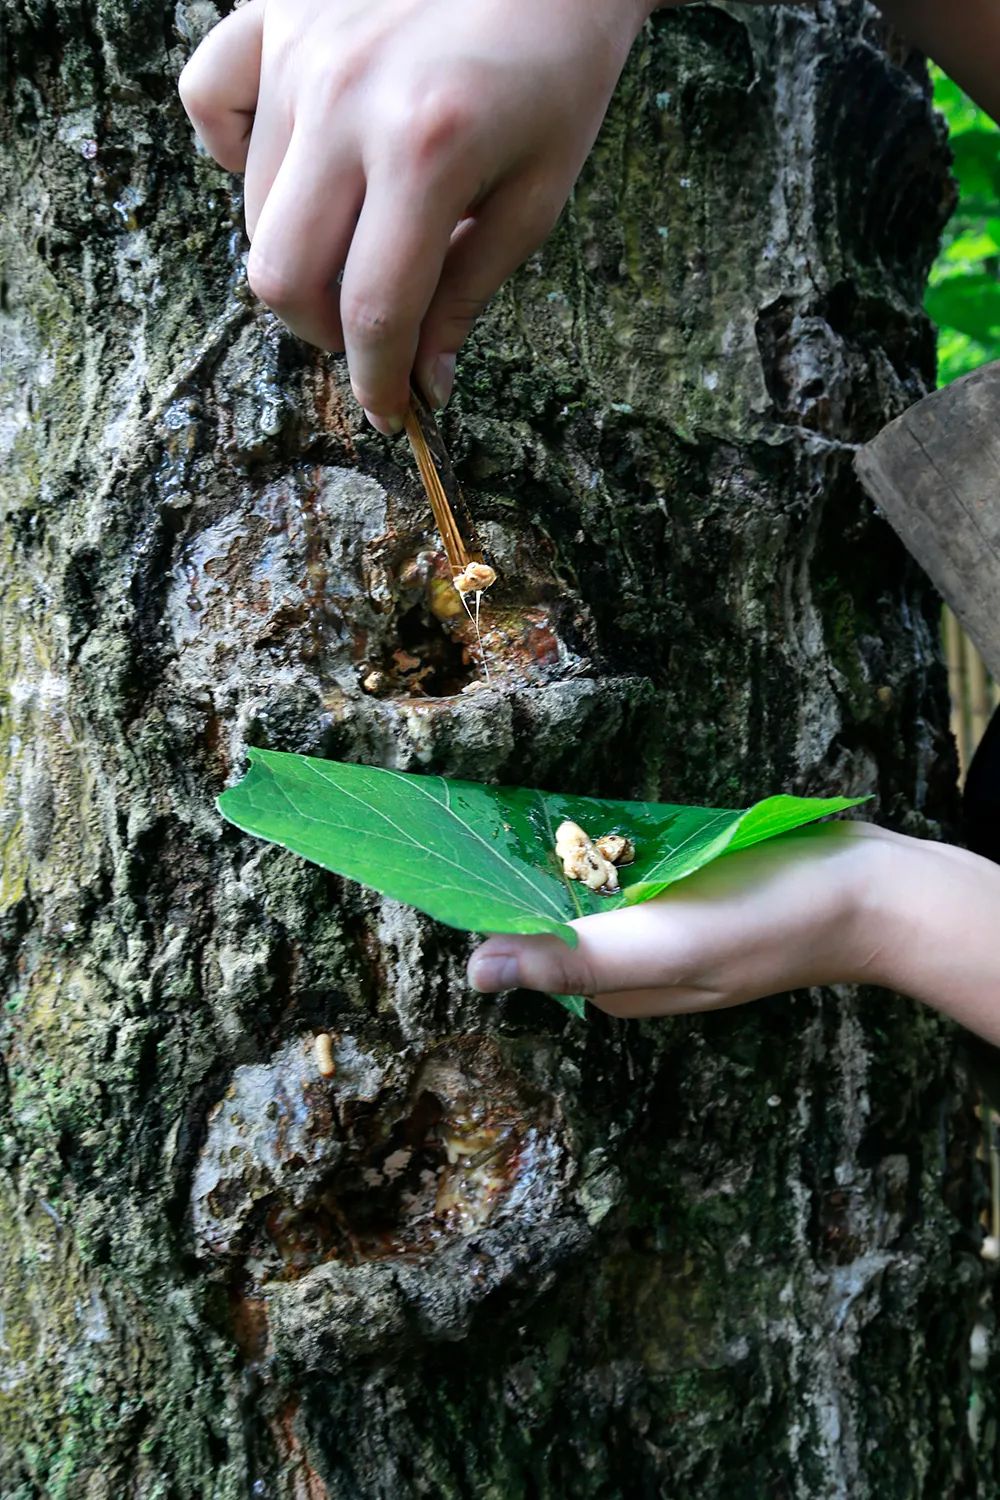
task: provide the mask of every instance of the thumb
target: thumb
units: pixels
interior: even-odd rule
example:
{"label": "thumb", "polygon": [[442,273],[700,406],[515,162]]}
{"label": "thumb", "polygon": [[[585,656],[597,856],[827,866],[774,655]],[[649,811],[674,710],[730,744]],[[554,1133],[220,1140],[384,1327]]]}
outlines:
{"label": "thumb", "polygon": [[469,983],[481,993],[493,993],[519,988],[524,988],[554,994],[594,994],[593,976],[583,955],[556,937],[547,935],[520,937],[503,935],[492,937],[472,954],[467,971]]}
{"label": "thumb", "polygon": [[598,994],[670,986],[682,980],[678,917],[665,902],[656,901],[578,919],[571,924],[578,937],[577,947],[571,947],[553,935],[526,936],[498,935],[490,938],[472,954],[468,967],[469,984],[481,992],[492,993],[517,987],[557,994]]}

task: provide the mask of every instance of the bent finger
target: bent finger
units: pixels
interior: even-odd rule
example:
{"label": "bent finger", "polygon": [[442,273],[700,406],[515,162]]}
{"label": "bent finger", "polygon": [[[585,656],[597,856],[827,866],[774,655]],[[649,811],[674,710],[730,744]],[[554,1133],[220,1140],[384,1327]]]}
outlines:
{"label": "bent finger", "polygon": [[369,178],[365,199],[344,270],[342,298],[344,333],[353,390],[364,409],[384,419],[401,418],[409,403],[409,383],[417,349],[421,324],[439,281],[451,236],[470,196],[470,184],[444,172],[435,184],[425,185],[415,173],[401,184],[383,171]]}
{"label": "bent finger", "polygon": [[[290,113],[282,105],[280,96],[266,85],[265,79],[253,122],[246,159],[244,189],[244,212],[248,238],[253,241],[264,205],[271,192],[290,146],[293,130]],[[308,174],[313,165],[307,158],[300,168]],[[323,159],[324,153],[317,149],[317,159]]]}
{"label": "bent finger", "polygon": [[363,192],[360,164],[326,146],[320,156],[313,135],[296,130],[265,201],[254,231],[247,269],[251,289],[300,337],[327,350],[343,349],[338,277],[346,259]]}
{"label": "bent finger", "polygon": [[438,285],[422,323],[415,368],[418,380],[438,407],[447,404],[455,363],[454,358],[476,320],[502,285],[541,245],[556,223],[561,207],[548,196],[528,190],[517,180],[497,189],[472,218],[463,223],[449,245]]}
{"label": "bent finger", "polygon": [[216,161],[228,171],[239,172],[244,169],[259,89],[263,24],[263,0],[252,0],[228,16],[209,32],[187,63],[178,80],[178,90],[184,107],[206,148]]}

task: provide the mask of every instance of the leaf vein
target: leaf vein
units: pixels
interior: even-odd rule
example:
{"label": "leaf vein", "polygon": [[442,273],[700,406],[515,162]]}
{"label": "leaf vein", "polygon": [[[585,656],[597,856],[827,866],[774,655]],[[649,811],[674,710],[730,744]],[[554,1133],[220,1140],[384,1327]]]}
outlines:
{"label": "leaf vein", "polygon": [[[561,910],[547,891],[536,884],[526,871],[520,870],[497,848],[489,844],[473,827],[458,816],[450,806],[445,807],[439,798],[434,797],[429,791],[415,782],[407,781],[419,792],[447,812],[458,824],[463,831],[482,845],[490,856],[498,860],[509,868],[516,879],[529,886],[562,921],[566,920],[565,913]],[[404,780],[403,774],[390,769],[385,773]],[[442,785],[448,785],[440,778],[435,778],[442,781]]]}
{"label": "leaf vein", "polygon": [[[518,905],[530,915],[537,915],[535,909],[523,899],[479,872],[472,871],[455,860],[422,844],[384,812],[330,778],[314,771],[325,784],[335,786],[340,793],[381,818],[401,835],[400,839],[390,839],[384,834],[376,835],[381,839],[410,848],[432,860],[439,860],[457,870],[467,881],[474,880],[482,887],[495,893],[503,900]],[[347,827],[305,812],[294,802],[286,789],[275,780],[275,785],[289,803],[294,813],[304,820],[335,829]],[[501,860],[517,875],[516,867],[480,838],[489,853]],[[546,899],[560,921],[566,921],[566,915],[542,892],[537,892]],[[462,829],[473,831],[450,809],[446,809]],[[523,877],[523,882],[533,890],[538,891],[533,881]],[[301,762],[313,769],[308,760],[303,757]],[[438,799],[432,798],[438,807],[443,806]],[[400,775],[388,770],[385,774]]]}

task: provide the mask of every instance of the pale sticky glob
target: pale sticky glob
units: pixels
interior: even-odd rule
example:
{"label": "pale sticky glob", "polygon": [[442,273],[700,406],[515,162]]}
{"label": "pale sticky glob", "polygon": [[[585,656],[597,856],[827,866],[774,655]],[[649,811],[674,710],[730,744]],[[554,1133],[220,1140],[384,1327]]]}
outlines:
{"label": "pale sticky glob", "polygon": [[601,894],[615,894],[619,889],[618,865],[630,863],[635,857],[634,846],[630,840],[619,834],[608,834],[593,841],[577,824],[565,820],[556,831],[555,851],[563,866],[564,875],[569,879],[579,880],[590,889]]}
{"label": "pale sticky glob", "polygon": [[476,562],[469,562],[461,572],[453,578],[453,583],[456,590],[463,595],[470,592],[480,593],[488,589],[496,580],[497,575],[494,569],[487,564]]}

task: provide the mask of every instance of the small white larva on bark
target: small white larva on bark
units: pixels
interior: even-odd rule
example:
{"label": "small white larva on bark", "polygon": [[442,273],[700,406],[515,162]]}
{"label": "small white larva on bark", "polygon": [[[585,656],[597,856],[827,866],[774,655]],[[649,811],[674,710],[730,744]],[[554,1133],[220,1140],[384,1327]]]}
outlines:
{"label": "small white larva on bark", "polygon": [[329,1033],[321,1032],[316,1035],[314,1045],[315,1059],[318,1070],[323,1078],[332,1078],[336,1072],[336,1065],[334,1061],[332,1039]]}

